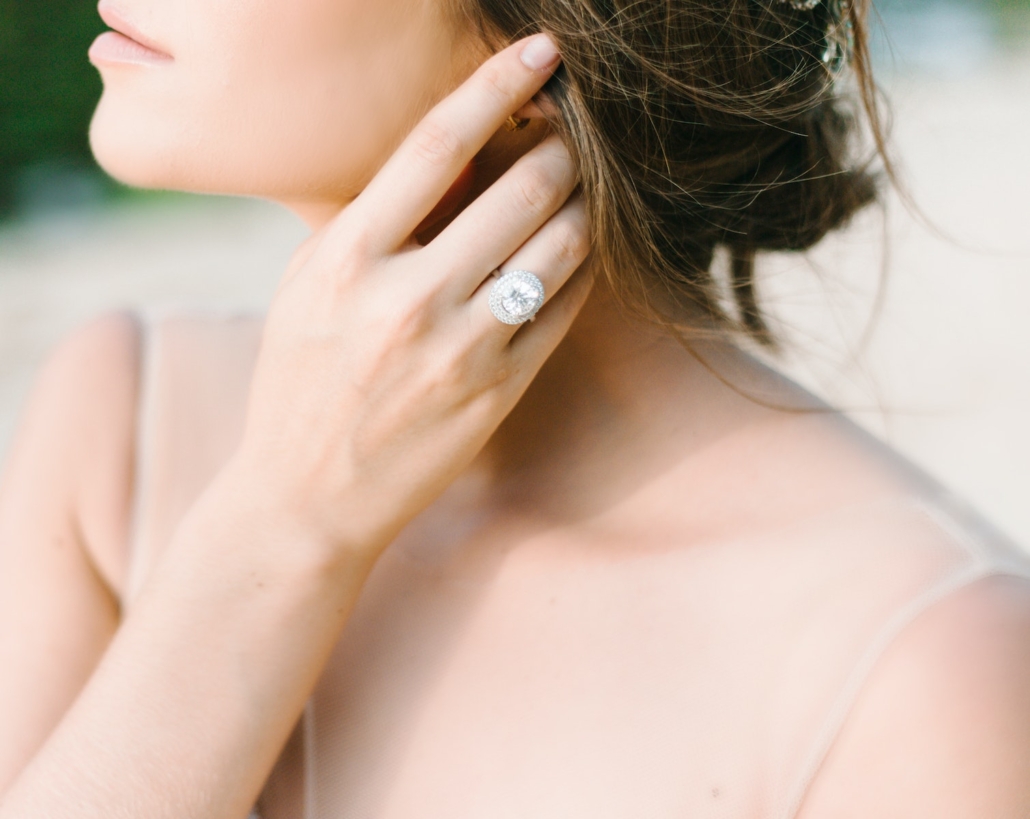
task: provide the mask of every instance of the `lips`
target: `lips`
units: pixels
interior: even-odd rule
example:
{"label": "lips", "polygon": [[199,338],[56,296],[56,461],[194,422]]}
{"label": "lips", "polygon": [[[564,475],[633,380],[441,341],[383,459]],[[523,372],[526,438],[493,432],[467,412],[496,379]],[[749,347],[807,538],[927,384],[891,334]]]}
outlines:
{"label": "lips", "polygon": [[107,0],[100,0],[97,10],[100,14],[100,19],[113,30],[99,36],[90,50],[90,58],[98,58],[102,61],[112,60],[116,62],[161,62],[173,59],[162,44],[152,40],[134,26]]}

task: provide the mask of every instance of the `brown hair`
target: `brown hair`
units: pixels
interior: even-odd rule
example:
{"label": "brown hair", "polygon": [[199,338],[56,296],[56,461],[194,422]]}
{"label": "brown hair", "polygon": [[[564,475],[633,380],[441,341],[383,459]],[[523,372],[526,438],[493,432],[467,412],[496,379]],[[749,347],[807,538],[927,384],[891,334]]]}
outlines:
{"label": "brown hair", "polygon": [[[762,250],[799,251],[809,248],[879,196],[880,176],[869,168],[877,155],[893,180],[870,69],[865,20],[868,0],[821,0],[816,4],[785,0],[455,0],[486,42],[498,47],[539,30],[552,34],[563,56],[562,65],[544,89],[558,111],[551,124],[561,134],[578,165],[593,233],[593,252],[598,268],[623,303],[670,327],[697,333],[697,319],[719,333],[740,332],[766,346],[776,346],[754,292],[755,253]],[[858,117],[863,112],[876,149],[863,162],[854,158]],[[712,263],[719,247],[729,251],[730,281],[717,282]]]}

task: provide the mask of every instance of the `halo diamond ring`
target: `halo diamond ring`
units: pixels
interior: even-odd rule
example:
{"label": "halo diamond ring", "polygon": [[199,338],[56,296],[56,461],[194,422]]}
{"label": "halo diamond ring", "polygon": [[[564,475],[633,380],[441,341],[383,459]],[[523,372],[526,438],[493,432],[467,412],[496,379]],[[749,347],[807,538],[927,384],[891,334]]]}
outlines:
{"label": "halo diamond ring", "polygon": [[545,301],[544,285],[537,276],[527,270],[513,270],[501,276],[491,287],[489,299],[490,310],[496,318],[504,324],[517,325],[532,319]]}

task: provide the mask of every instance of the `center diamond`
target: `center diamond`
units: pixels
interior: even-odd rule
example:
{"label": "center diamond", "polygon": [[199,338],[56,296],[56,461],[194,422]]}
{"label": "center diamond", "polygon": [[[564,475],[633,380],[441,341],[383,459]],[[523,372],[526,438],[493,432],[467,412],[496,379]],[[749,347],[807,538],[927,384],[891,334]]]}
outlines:
{"label": "center diamond", "polygon": [[521,279],[515,279],[505,283],[500,294],[500,303],[503,309],[514,316],[520,316],[530,314],[536,309],[541,296],[541,291],[534,283]]}
{"label": "center diamond", "polygon": [[532,319],[545,301],[545,293],[543,283],[533,273],[523,270],[515,270],[501,276],[490,289],[489,300],[490,310],[497,319],[506,324],[516,325]]}

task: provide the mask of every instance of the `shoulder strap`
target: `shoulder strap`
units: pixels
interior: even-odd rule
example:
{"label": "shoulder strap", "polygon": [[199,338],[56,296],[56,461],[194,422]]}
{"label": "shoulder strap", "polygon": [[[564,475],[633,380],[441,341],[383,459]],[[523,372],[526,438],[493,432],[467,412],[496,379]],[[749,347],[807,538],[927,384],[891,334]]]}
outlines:
{"label": "shoulder strap", "polygon": [[863,653],[825,718],[802,767],[801,774],[782,811],[776,814],[781,819],[794,819],[798,812],[810,787],[839,735],[860,693],[879,659],[900,634],[924,611],[950,594],[989,573],[984,565],[971,565],[946,578],[898,612],[881,630]]}
{"label": "shoulder strap", "polygon": [[138,385],[133,443],[133,478],[131,495],[128,552],[128,576],[122,602],[124,606],[134,597],[141,582],[140,540],[144,499],[147,494],[149,458],[149,428],[152,422],[154,397],[154,374],[158,342],[157,321],[147,310],[135,310],[140,340]]}
{"label": "shoulder strap", "polygon": [[249,385],[260,336],[260,316],[240,311],[164,309],[150,312],[140,319],[144,327],[135,448],[135,473],[132,506],[130,561],[125,602],[132,603],[156,559],[169,541],[180,520],[235,449],[240,435]]}
{"label": "shoulder strap", "polygon": [[1020,551],[955,498],[941,496],[949,511],[939,506],[919,501],[913,505],[928,518],[943,535],[966,554],[968,559],[942,576],[887,619],[860,655],[821,724],[805,757],[799,775],[781,808],[772,814],[779,819],[794,819],[800,809],[806,795],[841,731],[861,692],[879,660],[890,646],[919,615],[971,583],[988,576],[1005,575],[1030,578],[1030,557]]}

